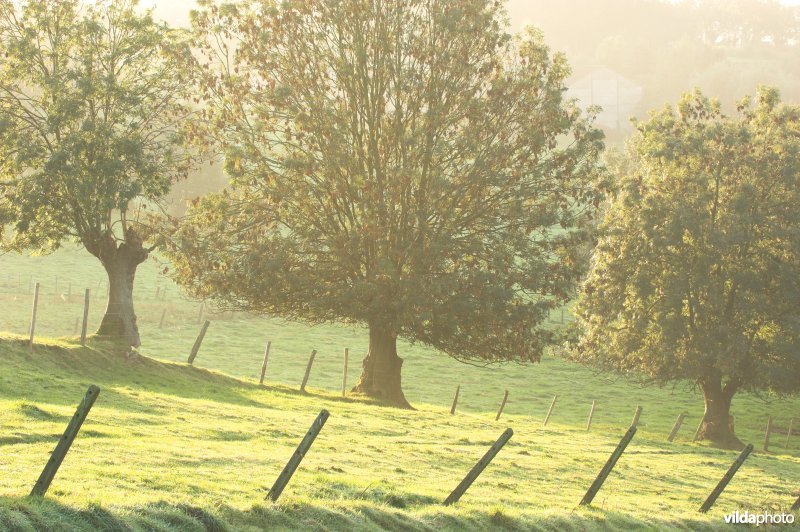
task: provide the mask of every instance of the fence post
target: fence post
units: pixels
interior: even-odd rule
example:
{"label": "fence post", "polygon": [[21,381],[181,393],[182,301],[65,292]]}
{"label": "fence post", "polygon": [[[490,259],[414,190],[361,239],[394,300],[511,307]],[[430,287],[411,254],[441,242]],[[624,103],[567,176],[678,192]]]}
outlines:
{"label": "fence post", "polygon": [[798,497],[798,498],[792,506],[791,509],[791,511],[795,511],[800,510],[800,497]]}
{"label": "fence post", "polygon": [[305,436],[267,494],[267,498],[274,502],[276,501],[286,486],[322,428],[329,416],[329,412],[323,409],[320,413],[307,432]]}
{"label": "fence post", "polygon": [[547,425],[551,416],[558,397],[558,395],[555,395],[553,399],[551,404],[544,421],[543,426]]}
{"label": "fence post", "polygon": [[621,440],[598,475],[595,480],[586,493],[580,503],[580,505],[589,505],[599,491],[608,476],[612,470],[637,431],[636,426],[631,426]]}
{"label": "fence post", "polygon": [[706,413],[704,413],[696,430],[692,441],[694,442],[698,441],[699,437],[701,431],[706,418]]}
{"label": "fence post", "polygon": [[70,421],[65,432],[58,442],[48,461],[38,479],[31,492],[30,496],[44,496],[71,446],[81,427],[99,394],[100,390],[97,386],[91,385],[88,389],[76,412]]}
{"label": "fence post", "polygon": [[684,412],[679,415],[676,420],[668,436],[667,441],[672,442],[677,435],[682,425],[687,414]]}
{"label": "fence post", "polygon": [[498,410],[495,421],[499,420],[507,401],[508,395],[509,394],[508,390],[505,390],[504,395]]}
{"label": "fence post", "polygon": [[788,450],[790,438],[792,434],[794,418],[793,417],[790,421],[787,433],[787,437],[785,446]]}
{"label": "fence post", "polygon": [[591,427],[593,416],[595,410],[596,402],[597,401],[593,400],[588,419],[587,423],[587,427],[586,430],[589,431]]}
{"label": "fence post", "polygon": [[40,283],[36,281],[34,289],[34,295],[32,307],[32,311],[29,334],[29,347],[32,351],[34,341],[35,329],[37,314],[38,300],[40,288]]}
{"label": "fence post", "polygon": [[484,455],[476,464],[459,484],[443,502],[446,507],[458,501],[461,497],[483,471],[513,435],[513,430],[508,427],[503,433]]}
{"label": "fence post", "polygon": [[753,450],[753,444],[748,444],[737,458],[700,508],[699,511],[705,514],[714,504],[738,470]]}
{"label": "fence post", "polygon": [[643,410],[642,406],[637,406],[637,408],[631,424],[631,426],[636,427],[638,427],[639,420]]}
{"label": "fence post", "polygon": [[451,415],[454,415],[455,413],[458,400],[460,391],[460,385],[458,385],[455,393],[450,412]]}
{"label": "fence post", "polygon": [[312,350],[307,366],[302,383],[300,389],[301,392],[305,392],[305,388],[308,381],[316,353],[316,350]]}
{"label": "fence post", "polygon": [[767,452],[769,451],[770,436],[773,426],[773,420],[771,415],[768,417],[765,435],[764,447],[764,451]]}
{"label": "fence post", "polygon": [[342,397],[346,397],[347,377],[348,370],[349,352],[349,348],[344,348],[343,370],[342,379]]}
{"label": "fence post", "polygon": [[88,325],[88,319],[90,299],[90,289],[85,289],[84,305],[83,316],[80,341],[82,346],[85,346],[86,342],[87,331]]}
{"label": "fence post", "polygon": [[206,320],[191,350],[188,360],[188,364],[192,365],[199,351],[200,347],[202,343],[207,330],[210,324],[210,321]]}
{"label": "fence post", "polygon": [[261,369],[259,384],[262,385],[264,381],[268,363],[268,359],[270,351],[271,345],[271,341],[268,341],[265,350],[264,357]]}
{"label": "fence post", "polygon": [[198,315],[197,322],[197,323],[201,323],[203,316],[205,306],[205,302],[203,301],[202,300]]}
{"label": "fence post", "polygon": [[163,329],[165,322],[166,315],[167,313],[167,308],[163,309],[161,317],[159,321],[159,329]]}

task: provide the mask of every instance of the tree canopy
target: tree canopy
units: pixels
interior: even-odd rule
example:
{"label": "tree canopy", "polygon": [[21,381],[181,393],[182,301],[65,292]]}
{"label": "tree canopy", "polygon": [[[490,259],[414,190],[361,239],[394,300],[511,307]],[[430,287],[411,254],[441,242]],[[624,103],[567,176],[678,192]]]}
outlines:
{"label": "tree canopy", "polygon": [[357,390],[403,405],[396,337],[426,343],[459,360],[535,362],[552,339],[551,332],[540,326],[554,306],[568,299],[582,268],[574,253],[586,236],[582,226],[596,201],[601,135],[564,95],[568,69],[564,56],[552,54],[534,30],[513,39],[506,31],[501,2],[427,0],[310,2],[291,0],[279,4],[267,1],[208,6],[192,19],[202,53],[194,66],[206,114],[196,130],[222,146],[233,189],[201,199],[176,228],[173,251],[178,280],[196,295],[214,297],[220,305],[313,323],[335,321],[366,324],[370,330],[370,349]]}
{"label": "tree canopy", "polygon": [[800,391],[800,198],[800,107],[781,103],[777,90],[761,87],[755,99],[743,99],[735,116],[722,114],[719,104],[696,92],[685,95],[678,105],[652,114],[649,120],[640,124],[618,169],[619,190],[610,203],[600,228],[602,235],[595,252],[591,272],[583,287],[577,309],[583,333],[575,356],[578,360],[605,369],[643,377],[646,381],[663,382],[688,379],[700,385],[706,400],[705,437],[723,445],[738,446],[729,412],[731,399],[737,391],[771,391],[782,394]]}
{"label": "tree canopy", "polygon": [[190,111],[185,104],[187,81],[182,76],[177,57],[190,51],[171,29],[153,21],[149,14],[137,14],[135,0],[105,1],[87,5],[75,0],[17,2],[0,0],[0,137],[0,225],[11,227],[11,237],[2,243],[2,249],[19,251],[29,249],[48,253],[69,239],[78,243],[100,260],[109,274],[111,298],[100,332],[139,346],[139,337],[132,305],[132,286],[136,266],[145,260],[150,250],[145,244],[149,232],[141,222],[142,212],[168,192],[172,183],[186,175],[192,159],[181,146],[180,124]]}

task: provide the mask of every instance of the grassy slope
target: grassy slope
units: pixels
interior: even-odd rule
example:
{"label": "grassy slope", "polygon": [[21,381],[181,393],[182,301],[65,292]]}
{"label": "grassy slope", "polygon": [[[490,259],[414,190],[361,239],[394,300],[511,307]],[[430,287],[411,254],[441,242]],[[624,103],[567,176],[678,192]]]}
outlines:
{"label": "grassy slope", "polygon": [[[172,523],[177,529],[217,522],[238,529],[250,526],[324,527],[463,528],[535,526],[554,529],[661,525],[716,526],[730,509],[786,508],[800,487],[799,437],[785,453],[781,437],[776,454],[753,456],[711,514],[702,517],[694,511],[735,455],[687,443],[703,408],[696,394],[683,390],[642,389],[623,381],[611,382],[550,357],[535,367],[504,366],[487,369],[460,365],[420,346],[403,346],[407,395],[420,411],[408,412],[341,400],[333,392],[295,393],[311,348],[319,349],[310,385],[335,391],[340,383],[341,347],[352,348],[350,383],[355,381],[366,340],[363,330],[332,326],[314,328],[237,315],[224,321],[215,319],[196,364],[239,376],[256,376],[265,339],[273,340],[269,380],[291,384],[261,389],[254,384],[203,370],[145,359],[130,361],[112,356],[101,348],[81,350],[64,339],[31,354],[7,338],[0,347],[0,528],[72,520],[68,526],[111,528],[112,523]],[[0,257],[0,291],[26,291],[29,271],[44,283],[39,331],[47,335],[70,334],[81,303],[66,303],[54,292],[54,277],[59,274],[59,292],[66,292],[66,282],[96,288],[100,268],[76,252],[40,258]],[[183,361],[197,331],[197,304],[177,298],[176,289],[149,264],[140,272],[137,297],[146,355]],[[44,503],[24,499],[78,400],[91,382],[104,391]],[[277,507],[258,503],[320,408],[333,414],[316,445]],[[628,424],[636,404],[645,406],[641,431],[595,502],[596,510],[572,510]],[[733,404],[741,437],[758,444],[767,411],[783,425],[800,410],[798,401],[765,402],[743,394]],[[507,425],[517,433],[457,508],[444,509],[437,504]],[[29,311],[27,294],[2,294],[0,329],[24,333]],[[676,415],[686,409],[691,416],[676,445],[663,442]],[[505,387],[512,393],[502,421],[494,423],[494,411]],[[463,385],[458,417],[446,413],[456,383]],[[583,430],[590,402],[596,398],[599,404],[591,435]],[[550,425],[542,430],[541,421],[554,393],[560,398]],[[155,285],[168,286],[168,302],[154,300]],[[163,307],[170,308],[169,328],[156,328]],[[96,325],[103,304],[93,300],[93,320]]]}

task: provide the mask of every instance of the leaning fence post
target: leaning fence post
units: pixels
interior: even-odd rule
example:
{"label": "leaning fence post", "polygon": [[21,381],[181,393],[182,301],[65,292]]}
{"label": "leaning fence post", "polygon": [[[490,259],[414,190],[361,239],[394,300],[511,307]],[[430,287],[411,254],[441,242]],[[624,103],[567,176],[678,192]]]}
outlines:
{"label": "leaning fence post", "polygon": [[631,424],[631,426],[636,427],[638,427],[639,420],[643,410],[642,406],[637,406],[637,408]]}
{"label": "leaning fence post", "polygon": [[773,421],[772,416],[768,416],[767,424],[766,428],[764,446],[764,451],[767,452],[769,451],[770,436],[773,426]]}
{"label": "leaning fence post", "polygon": [[307,366],[302,383],[300,389],[301,392],[305,392],[306,385],[308,381],[317,350],[312,350]]}
{"label": "leaning fence post", "polygon": [[551,404],[544,421],[543,426],[547,425],[551,416],[558,397],[558,395],[555,395],[553,399]]}
{"label": "leaning fence post", "polygon": [[495,421],[499,420],[507,401],[509,392],[505,389],[504,395],[498,410]]}
{"label": "leaning fence post", "polygon": [[753,450],[753,444],[748,444],[737,458],[700,508],[699,511],[703,513],[707,512],[714,504],[738,470]]}
{"label": "leaning fence post", "polygon": [[159,329],[163,329],[165,323],[166,313],[167,315],[167,310],[165,307],[162,312],[161,317],[159,321]]}
{"label": "leaning fence post", "polygon": [[503,433],[452,492],[445,500],[443,504],[448,506],[458,501],[461,497],[513,435],[513,430],[509,427]]}
{"label": "leaning fence post", "polygon": [[679,415],[676,420],[668,436],[667,441],[672,442],[677,435],[682,425],[687,414],[684,412]]}
{"label": "leaning fence post", "polygon": [[210,321],[206,320],[203,325],[199,334],[191,350],[188,360],[188,364],[192,365],[199,351],[200,347],[202,343],[207,330],[210,324]]}
{"label": "leaning fence post", "polygon": [[261,369],[259,384],[262,385],[264,381],[268,363],[268,359],[270,351],[271,345],[271,341],[268,341],[265,350],[264,357]]}
{"label": "leaning fence post", "polygon": [[317,436],[323,427],[329,416],[329,412],[323,409],[320,413],[307,432],[305,436],[267,494],[266,498],[274,502],[276,501],[288,483]]}
{"label": "leaning fence post", "polygon": [[792,506],[791,509],[791,511],[795,511],[800,510],[800,495],[798,498]]}
{"label": "leaning fence post", "polygon": [[460,385],[458,385],[455,393],[450,412],[451,415],[454,415],[455,413],[458,400],[460,391]]}
{"label": "leaning fence post", "polygon": [[81,427],[99,394],[100,390],[97,386],[93,385],[88,388],[84,397],[68,425],[66,430],[56,446],[36,483],[31,492],[31,496],[44,496],[71,446]]}
{"label": "leaning fence post", "polygon": [[33,350],[33,345],[34,339],[35,329],[37,314],[38,300],[40,287],[40,283],[36,281],[34,289],[34,295],[32,307],[32,311],[29,334],[29,348]]}
{"label": "leaning fence post", "polygon": [[793,417],[790,421],[787,433],[787,437],[785,446],[788,450],[791,434],[792,436],[793,425],[794,419]]}
{"label": "leaning fence post", "polygon": [[694,442],[698,441],[701,430],[706,419],[706,413],[704,413],[696,430],[692,441]]}
{"label": "leaning fence post", "polygon": [[90,289],[85,289],[84,305],[83,316],[80,341],[82,346],[85,346],[86,342],[87,331],[88,325],[88,319],[90,299]]}
{"label": "leaning fence post", "polygon": [[586,430],[589,431],[591,427],[593,416],[595,410],[596,402],[597,401],[593,400],[588,419],[587,423],[587,427]]}
{"label": "leaning fence post", "polygon": [[344,348],[343,368],[342,381],[342,397],[346,397],[347,377],[348,370],[349,352],[349,348]]}
{"label": "leaning fence post", "polygon": [[599,473],[595,480],[586,493],[580,503],[580,505],[589,505],[593,500],[628,445],[637,431],[636,426],[631,426],[621,440],[616,448],[612,453],[608,460]]}

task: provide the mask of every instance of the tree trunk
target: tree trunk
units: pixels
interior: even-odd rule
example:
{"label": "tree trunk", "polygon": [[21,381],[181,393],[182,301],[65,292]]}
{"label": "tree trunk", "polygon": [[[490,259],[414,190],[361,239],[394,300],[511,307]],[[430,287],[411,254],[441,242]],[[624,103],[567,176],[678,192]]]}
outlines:
{"label": "tree trunk", "polygon": [[700,385],[704,395],[705,409],[704,419],[698,439],[706,439],[723,448],[740,450],[745,447],[735,434],[734,419],[730,414],[730,408],[735,389],[731,384],[722,387],[722,380],[720,376],[715,376],[700,380]]}
{"label": "tree trunk", "polygon": [[401,383],[401,371],[403,360],[397,355],[396,342],[396,336],[388,328],[370,325],[369,330],[369,351],[363,362],[363,368],[359,381],[352,391],[370,396],[392,405],[404,408],[412,408],[403,394]]}
{"label": "tree trunk", "polygon": [[99,257],[108,275],[109,290],[107,307],[99,328],[96,334],[118,341],[128,347],[137,347],[141,344],[133,302],[133,287],[136,270],[139,264],[145,261],[148,255],[148,250],[143,247],[141,241],[137,238],[129,238],[118,246],[115,242],[106,242],[102,248]]}

